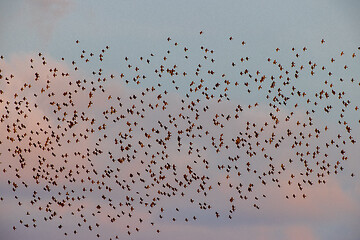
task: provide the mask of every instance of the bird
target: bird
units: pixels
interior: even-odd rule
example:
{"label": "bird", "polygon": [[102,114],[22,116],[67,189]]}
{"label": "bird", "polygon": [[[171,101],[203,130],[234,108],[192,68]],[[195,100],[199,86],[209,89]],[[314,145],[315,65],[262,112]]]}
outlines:
{"label": "bird", "polygon": [[[359,109],[356,99],[341,84],[349,84],[355,88],[359,83],[351,76],[353,63],[346,61],[344,51],[338,52],[321,62],[310,58],[311,46],[300,49],[279,47],[256,62],[256,57],[245,54],[218,61],[217,50],[205,44],[200,46],[185,45],[173,37],[167,37],[160,51],[135,57],[121,56],[118,72],[109,70],[104,66],[107,52],[114,50],[107,45],[101,49],[98,57],[87,50],[80,50],[75,59],[61,58],[62,64],[48,60],[45,52],[32,55],[24,66],[32,71],[24,80],[16,71],[12,73],[2,70],[0,77],[3,81],[0,93],[1,120],[0,153],[2,157],[0,164],[11,198],[1,197],[1,204],[16,200],[17,207],[24,213],[19,225],[12,226],[13,230],[23,227],[39,229],[38,223],[56,219],[56,230],[65,235],[82,234],[81,229],[101,239],[109,224],[116,227],[115,240],[122,234],[132,237],[147,228],[162,235],[161,223],[172,224],[182,219],[186,222],[203,221],[203,212],[208,211],[216,220],[226,215],[230,222],[236,214],[236,209],[243,204],[255,211],[262,211],[261,204],[268,200],[268,195],[283,194],[288,201],[308,201],[310,193],[303,193],[317,184],[326,184],[332,173],[338,175],[348,171],[345,161],[353,159],[348,149],[356,145],[359,119],[351,115]],[[223,39],[230,49],[238,42],[231,36]],[[315,86],[308,87],[299,82],[308,80],[317,81]],[[207,35],[200,31],[196,37],[206,40]],[[358,175],[352,168],[350,177],[356,180]],[[244,41],[240,41],[242,50],[249,46]],[[213,202],[213,195],[226,201]],[[289,188],[292,193],[283,193],[284,188]],[[64,68],[63,61],[72,68]],[[76,45],[81,46],[81,41],[75,40]],[[77,77],[82,72],[87,72],[81,77]]]}

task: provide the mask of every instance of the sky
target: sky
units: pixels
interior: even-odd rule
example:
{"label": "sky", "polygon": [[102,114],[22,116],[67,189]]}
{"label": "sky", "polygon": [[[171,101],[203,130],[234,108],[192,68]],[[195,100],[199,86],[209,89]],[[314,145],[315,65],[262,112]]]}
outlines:
{"label": "sky", "polygon": [[[8,1],[0,0],[0,72],[0,116],[0,171],[0,239],[48,239],[50,234],[52,239],[98,239],[95,234],[100,234],[100,239],[150,239],[307,239],[312,240],[333,239],[360,240],[360,164],[359,160],[360,112],[354,108],[360,104],[360,14],[360,2],[353,0],[342,1],[228,0],[220,1],[124,0],[120,1],[20,0]],[[16,94],[26,97],[31,104],[35,103],[40,106],[26,113],[30,116],[19,121],[27,126],[17,128],[20,133],[33,136],[34,143],[54,146],[53,152],[56,156],[35,147],[31,153],[24,153],[27,165],[22,169],[16,150],[27,148],[26,141],[16,140],[16,132],[11,129],[22,114],[16,111]],[[68,94],[62,93],[74,91],[77,80],[87,89],[72,94],[78,114],[96,120],[96,128],[106,121],[107,126],[91,135],[85,130],[92,127],[88,121],[68,128],[73,109],[64,105],[58,111],[66,121],[58,122],[55,107],[48,102],[68,102]],[[187,120],[182,121],[179,112],[204,128],[191,130],[203,136],[193,139],[182,137],[181,148],[174,136],[168,141],[166,150],[154,140],[156,136],[165,139],[168,131],[161,124],[168,126],[175,137],[178,131],[189,127]],[[261,147],[255,146],[256,139],[247,139],[254,145],[237,148],[234,142],[257,131],[264,122],[270,123],[258,139],[273,158],[272,162],[262,154]],[[209,177],[202,185],[213,186],[214,190],[197,193],[202,181],[198,179],[186,189],[178,185],[177,179],[190,172]],[[331,173],[323,178],[327,182],[319,184],[315,173],[305,176],[306,168],[300,158],[309,159],[309,168],[318,169],[316,162],[325,159]],[[158,185],[145,190],[143,185],[152,181],[151,171],[167,178],[161,183],[179,187],[179,192],[171,197],[160,195],[158,191],[172,193],[171,188]],[[299,143],[302,135],[315,134],[314,129],[320,129],[320,138],[305,138],[310,147],[300,146],[292,147],[293,142],[279,138],[286,135],[288,129],[297,134]],[[125,140],[132,146],[133,160],[119,164],[110,160],[125,158],[127,153],[114,144],[114,138],[120,139],[128,133],[133,137]],[[194,90],[202,78],[215,98],[208,100],[199,92],[189,92],[189,86]],[[46,206],[55,195],[58,199],[87,197],[73,201],[73,205],[65,208],[56,205]],[[300,77],[291,79],[291,86],[296,86],[296,91],[281,83],[284,72],[277,64]],[[75,181],[63,173],[58,173],[57,186],[51,184],[43,176],[53,177],[57,174],[45,164],[51,164],[74,177]],[[158,75],[162,64],[167,68],[177,64],[178,76]],[[274,96],[281,98],[277,93],[290,97],[286,105],[276,101],[273,109],[269,104]],[[149,167],[140,162],[160,158],[164,150],[170,156]],[[250,199],[244,201],[230,184],[237,185],[240,181],[244,186],[243,193]],[[264,186],[255,170],[260,173],[269,171],[272,164],[276,170],[275,174],[262,177],[268,183]],[[51,139],[49,125],[58,134],[65,133],[57,144],[46,139]],[[316,146],[320,146],[320,154],[315,160],[297,153],[316,152]],[[238,104],[245,108],[238,119],[225,120],[228,114],[235,116]],[[127,120],[115,121],[112,111],[114,105],[118,112],[127,116]],[[97,88],[89,106],[90,81],[94,81]],[[324,89],[330,93],[330,98],[318,99],[314,95]],[[159,203],[150,208],[138,202],[140,198]],[[198,99],[195,107],[200,110],[199,121],[189,105]],[[274,129],[269,112],[275,113],[280,121]],[[212,146],[222,143],[232,147],[217,152]],[[279,149],[267,144],[270,137],[281,143]],[[334,175],[334,166],[338,160],[345,169]],[[129,113],[129,108],[139,112],[142,107],[145,118]],[[133,210],[129,211],[127,197],[134,197]],[[313,108],[317,111],[311,115],[314,125],[309,125],[308,114]],[[265,75],[266,79],[262,85],[253,79]],[[216,114],[220,115],[217,121],[225,127],[215,126],[213,120]],[[276,87],[271,93],[271,76],[275,77]],[[151,134],[153,138],[145,138],[140,126]],[[42,177],[35,183],[33,167]],[[116,210],[111,206],[111,202],[125,204]],[[325,147],[333,139],[339,147]],[[197,160],[195,149],[209,148],[198,152],[202,158]],[[202,68],[198,76],[193,74],[201,62]],[[167,163],[178,169],[160,169]],[[246,191],[250,182],[255,184],[252,192]],[[127,213],[121,217],[114,216],[122,209]],[[315,74],[310,74],[313,63],[317,63]],[[339,149],[344,149],[347,160],[343,160]],[[345,120],[351,128],[351,134],[345,130]],[[65,152],[72,155],[64,164],[64,156]],[[205,130],[209,130],[214,138],[204,136]],[[136,183],[131,184],[130,174],[135,175]],[[72,136],[81,142],[65,141]],[[58,77],[52,76],[55,67],[59,72]],[[161,106],[151,111],[149,104]],[[131,192],[123,188],[127,184],[131,185]],[[101,180],[94,186],[90,179]],[[60,77],[61,73],[70,73],[69,77]],[[241,89],[234,85],[235,81],[240,81]],[[40,80],[34,80],[35,72],[39,74]],[[91,161],[84,160],[90,151]],[[232,84],[226,86],[223,80],[229,80]],[[145,91],[155,85],[156,91]],[[227,93],[230,99],[218,97]],[[245,151],[258,153],[251,157]],[[113,215],[117,220],[113,222],[108,221]],[[240,156],[235,162],[228,158]],[[204,203],[212,209],[203,210]],[[106,76],[106,82],[96,81]],[[153,128],[161,130],[159,134],[154,133]],[[230,211],[232,205],[236,205],[236,211]],[[216,72],[212,75],[207,73],[209,69]],[[237,195],[233,203],[228,200]],[[286,121],[287,116],[293,116],[290,121]],[[112,177],[100,177],[101,173]],[[39,197],[34,205],[30,202]],[[248,78],[245,70],[253,76]],[[95,153],[100,148],[103,154]],[[204,52],[205,48],[215,52]],[[51,191],[44,190],[50,185]],[[215,211],[221,214],[216,218]]]}

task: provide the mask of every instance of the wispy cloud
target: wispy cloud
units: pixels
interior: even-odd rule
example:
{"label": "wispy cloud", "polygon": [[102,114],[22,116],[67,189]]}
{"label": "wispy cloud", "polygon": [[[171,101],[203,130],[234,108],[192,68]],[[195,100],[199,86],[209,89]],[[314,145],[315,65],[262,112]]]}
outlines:
{"label": "wispy cloud", "polygon": [[24,11],[29,15],[31,22],[33,28],[39,33],[40,39],[46,43],[50,40],[58,22],[70,11],[72,6],[73,6],[73,2],[66,0],[33,0],[29,1],[25,1],[26,6],[23,11]]}

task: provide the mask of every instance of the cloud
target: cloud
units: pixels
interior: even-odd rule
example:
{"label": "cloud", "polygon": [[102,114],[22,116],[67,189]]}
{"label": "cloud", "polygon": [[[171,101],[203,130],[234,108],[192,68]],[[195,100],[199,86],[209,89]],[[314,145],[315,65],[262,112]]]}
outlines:
{"label": "cloud", "polygon": [[318,239],[310,228],[306,226],[289,226],[285,231],[286,235],[286,239],[293,240],[301,240],[305,239],[310,240],[314,240]]}
{"label": "cloud", "polygon": [[58,22],[71,10],[72,2],[68,0],[33,0],[29,1],[25,1],[26,6],[23,11],[27,12],[30,16],[31,24],[39,34],[40,38],[44,43],[48,43],[51,40],[52,34],[56,27]]}

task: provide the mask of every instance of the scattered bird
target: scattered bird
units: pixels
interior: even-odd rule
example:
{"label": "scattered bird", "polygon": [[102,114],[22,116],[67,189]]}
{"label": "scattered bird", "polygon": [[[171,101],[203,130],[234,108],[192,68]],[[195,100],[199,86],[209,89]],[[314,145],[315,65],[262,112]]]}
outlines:
{"label": "scattered bird", "polygon": [[[287,50],[292,56],[288,63],[283,63],[275,57],[267,55],[261,66],[269,65],[274,68],[274,74],[264,74],[262,69],[250,70],[245,65],[251,60],[250,56],[241,56],[227,64],[234,72],[222,72],[216,65],[214,50],[203,45],[196,49],[174,42],[165,53],[152,53],[135,61],[125,55],[118,73],[106,73],[101,66],[92,69],[91,77],[81,80],[75,77],[82,63],[95,62],[102,63],[109,46],[102,49],[99,55],[82,50],[78,59],[70,60],[67,64],[72,67],[67,72],[59,66],[49,66],[43,53],[29,60],[33,77],[21,83],[16,74],[2,69],[0,77],[1,136],[0,141],[1,171],[8,179],[8,186],[19,207],[25,210],[26,220],[20,220],[19,226],[13,226],[14,231],[21,225],[27,228],[37,226],[36,221],[56,221],[58,230],[68,237],[77,234],[80,227],[100,238],[99,230],[105,221],[110,224],[123,224],[123,233],[130,236],[142,231],[149,222],[157,233],[161,232],[153,219],[158,217],[162,221],[200,221],[201,217],[180,210],[199,208],[211,212],[217,219],[227,215],[230,220],[241,201],[255,207],[254,211],[261,210],[261,203],[266,200],[265,190],[281,188],[285,185],[303,193],[285,195],[286,199],[309,196],[303,192],[314,184],[325,184],[328,176],[346,171],[342,163],[351,158],[347,154],[347,146],[357,144],[356,136],[349,113],[359,108],[341,88],[334,88],[344,80],[331,72],[325,71],[328,66],[312,60],[302,61],[308,50],[305,46],[297,53],[295,48]],[[224,188],[229,188],[231,192],[224,205],[230,209],[228,215],[208,197],[210,192],[216,192],[221,197]],[[315,76],[317,80],[325,78],[320,89],[304,89],[298,86],[300,79]],[[340,125],[331,136],[332,129],[316,118],[318,112],[335,118]],[[114,91],[107,81],[118,81],[129,91],[121,94]],[[233,95],[240,93],[250,97],[247,103],[239,103]],[[257,111],[265,113],[264,117],[252,118],[248,115]],[[166,208],[173,199],[181,199],[182,204]],[[70,216],[79,222],[70,229],[67,223]],[[283,151],[291,155],[290,159],[279,158],[278,151]],[[184,59],[192,64],[193,68],[184,68],[181,63]],[[29,197],[18,193],[29,188]],[[358,88],[359,80],[352,79],[351,84]],[[10,202],[14,199],[1,197],[1,202]],[[276,55],[287,49],[275,48]],[[169,36],[165,42],[169,45],[173,40]],[[181,45],[181,54],[173,55]],[[96,204],[84,204],[88,198]],[[331,58],[329,64],[336,64],[335,58]],[[342,71],[350,71],[347,63]],[[200,30],[200,37],[207,36]],[[246,41],[239,41],[244,47]],[[334,151],[336,158],[329,153]],[[232,42],[238,41],[230,36]],[[342,51],[339,56],[347,55]],[[326,46],[323,38],[321,44]]]}

